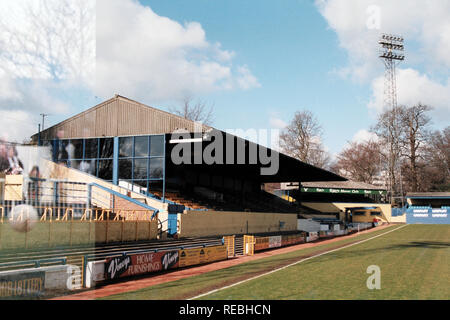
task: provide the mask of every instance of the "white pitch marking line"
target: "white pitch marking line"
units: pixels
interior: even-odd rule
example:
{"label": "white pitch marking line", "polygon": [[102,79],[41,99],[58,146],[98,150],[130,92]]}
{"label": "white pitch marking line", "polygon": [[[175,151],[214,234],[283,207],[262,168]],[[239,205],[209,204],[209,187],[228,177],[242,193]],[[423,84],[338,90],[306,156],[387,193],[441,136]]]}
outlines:
{"label": "white pitch marking line", "polygon": [[400,229],[408,225],[405,224],[395,229],[389,231],[370,238],[366,239],[335,249],[318,254],[298,261],[290,264],[268,272],[248,279],[243,280],[227,286],[213,290],[203,294],[187,299],[188,300],[192,300],[200,298],[217,292],[223,290],[242,284],[246,282],[251,281],[270,274],[280,271],[308,260],[330,253],[338,251],[342,249],[348,248],[355,245],[360,244],[365,242],[387,234]]}

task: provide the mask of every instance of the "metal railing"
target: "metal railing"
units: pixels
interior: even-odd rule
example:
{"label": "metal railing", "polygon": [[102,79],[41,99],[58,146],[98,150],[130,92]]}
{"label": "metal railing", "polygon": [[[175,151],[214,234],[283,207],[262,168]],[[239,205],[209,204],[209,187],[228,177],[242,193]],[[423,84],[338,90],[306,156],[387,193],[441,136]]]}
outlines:
{"label": "metal railing", "polygon": [[[146,217],[150,211],[152,220],[156,216],[159,210],[119,192],[100,185],[95,183],[90,183],[49,179],[33,178],[25,178],[21,187],[21,195],[18,190],[14,197],[15,200],[2,200],[0,203],[0,214],[2,223],[14,206],[21,204],[27,204],[32,206],[36,209],[43,220],[54,217],[58,220],[65,220],[71,214],[77,218],[96,214],[98,208],[109,212],[127,212],[128,217],[134,215],[136,220],[143,213]],[[142,209],[136,210],[119,210],[127,208],[115,208],[115,200],[119,198],[132,205]],[[119,188],[120,191],[125,190]]]}
{"label": "metal railing", "polygon": [[67,264],[67,258],[65,257],[63,258],[54,258],[48,259],[30,260],[20,261],[5,263],[0,263],[0,271],[23,268],[38,268],[42,266],[65,265]]}
{"label": "metal railing", "polygon": [[[110,194],[115,197],[117,197],[125,200],[137,206],[138,206],[142,207],[144,211],[145,210],[152,211],[152,219],[156,216],[159,211],[159,210],[155,208],[141,202],[137,200],[122,194],[118,192],[108,188],[100,185],[96,183],[89,183],[88,186],[87,193],[88,203],[92,202],[93,188],[97,188]],[[111,205],[109,206],[112,210],[115,206],[112,206],[113,208],[111,208]],[[114,198],[113,201],[114,203]]]}

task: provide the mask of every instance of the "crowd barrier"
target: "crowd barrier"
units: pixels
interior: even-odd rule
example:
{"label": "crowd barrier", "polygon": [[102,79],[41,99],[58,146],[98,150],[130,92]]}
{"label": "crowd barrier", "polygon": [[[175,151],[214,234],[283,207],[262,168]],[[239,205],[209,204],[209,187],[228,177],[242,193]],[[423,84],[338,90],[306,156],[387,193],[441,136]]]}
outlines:
{"label": "crowd barrier", "polygon": [[269,249],[282,247],[296,244],[305,243],[306,241],[306,232],[302,232],[298,234],[268,236],[264,237],[256,236],[254,238],[254,242],[253,249],[247,249],[246,252],[254,251],[255,252]]}
{"label": "crowd barrier", "polygon": [[450,224],[450,207],[444,206],[440,208],[422,207],[416,206],[412,206],[407,209],[406,219],[406,223],[411,224]]}
{"label": "crowd barrier", "polygon": [[227,247],[224,245],[218,246],[162,251],[156,251],[132,254],[124,254],[108,257],[103,260],[93,261],[89,261],[89,257],[85,258],[83,275],[85,288],[92,288],[99,284],[106,283],[112,280],[134,276],[154,273],[174,269],[203,264],[217,261],[226,260],[228,257]]}
{"label": "crowd barrier", "polygon": [[228,257],[234,257],[235,255],[235,237],[234,235],[232,236],[224,236],[223,238],[223,242],[227,249],[228,255]]}
{"label": "crowd barrier", "polygon": [[[234,236],[227,236],[223,238],[223,245],[207,247],[151,252],[132,254],[121,254],[101,260],[93,261],[89,261],[89,256],[84,259],[83,278],[84,287],[91,288],[115,279],[140,275],[149,274],[162,271],[192,266],[224,260],[234,256]],[[356,224],[345,230],[324,231],[316,232],[303,232],[296,234],[285,235],[263,236],[244,235],[244,254],[251,255],[258,251],[315,241],[322,237],[332,237],[349,233],[354,227],[355,231],[367,229],[371,224]]]}
{"label": "crowd barrier", "polygon": [[306,238],[306,242],[311,242],[315,241],[319,239],[319,232],[308,232],[308,234]]}
{"label": "crowd barrier", "polygon": [[[112,220],[117,221],[122,220],[145,221],[149,221],[159,218],[153,215],[153,211],[142,209],[132,209],[134,210],[119,209],[86,208],[83,206],[33,206],[37,214],[40,221],[65,221],[78,219],[82,221],[95,221]],[[13,206],[8,206],[0,205],[0,223],[3,223],[8,220],[24,219],[24,214],[14,215]],[[9,217],[6,215],[9,211]]]}

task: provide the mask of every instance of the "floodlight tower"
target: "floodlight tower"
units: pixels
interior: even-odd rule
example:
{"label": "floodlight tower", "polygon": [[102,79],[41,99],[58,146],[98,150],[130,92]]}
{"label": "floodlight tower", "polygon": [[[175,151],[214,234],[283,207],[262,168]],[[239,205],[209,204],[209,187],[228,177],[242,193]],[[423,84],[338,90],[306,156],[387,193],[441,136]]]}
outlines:
{"label": "floodlight tower", "polygon": [[[391,199],[392,200],[396,183],[396,172],[399,165],[398,157],[399,153],[399,147],[397,139],[399,135],[398,131],[399,127],[398,119],[399,117],[397,105],[396,71],[396,65],[404,60],[404,41],[403,37],[389,34],[382,34],[379,43],[381,47],[381,51],[379,57],[383,60],[385,67],[384,98],[384,106],[385,110],[393,111],[391,113],[389,127],[389,139],[388,144],[390,149],[389,152],[389,167],[388,171],[389,177],[389,187]],[[400,189],[402,184],[400,181]]]}
{"label": "floodlight tower", "polygon": [[403,53],[404,49],[403,37],[385,34],[383,34],[379,40],[382,50],[379,57],[382,59],[385,65],[385,86],[384,99],[385,107],[388,107],[390,109],[395,109],[397,106],[396,77],[396,64],[404,60],[405,57]]}

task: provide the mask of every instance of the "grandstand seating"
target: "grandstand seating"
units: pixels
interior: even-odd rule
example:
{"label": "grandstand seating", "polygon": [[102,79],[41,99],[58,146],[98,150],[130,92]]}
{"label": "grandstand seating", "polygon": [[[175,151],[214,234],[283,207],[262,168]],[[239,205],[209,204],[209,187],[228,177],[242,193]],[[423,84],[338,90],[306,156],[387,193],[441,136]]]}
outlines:
{"label": "grandstand seating", "polygon": [[[183,197],[177,192],[165,192],[164,197],[168,200],[177,204],[180,204],[185,206],[191,209],[198,210],[205,210],[209,208],[200,201],[197,201],[193,199],[187,197]],[[154,195],[160,198],[162,198],[162,192],[158,191],[153,191]]]}
{"label": "grandstand seating", "polygon": [[[209,195],[204,188],[199,193],[194,190],[184,190],[180,191],[170,190],[165,192],[165,198],[170,201],[188,207],[185,209],[202,210],[227,211],[267,212],[297,213],[299,209],[298,205],[291,203],[265,191],[240,193],[222,193],[214,190],[210,190]],[[162,198],[162,191],[151,191],[155,196]],[[308,208],[304,207],[300,209],[307,213],[313,212]],[[208,196],[213,193],[215,197]]]}

